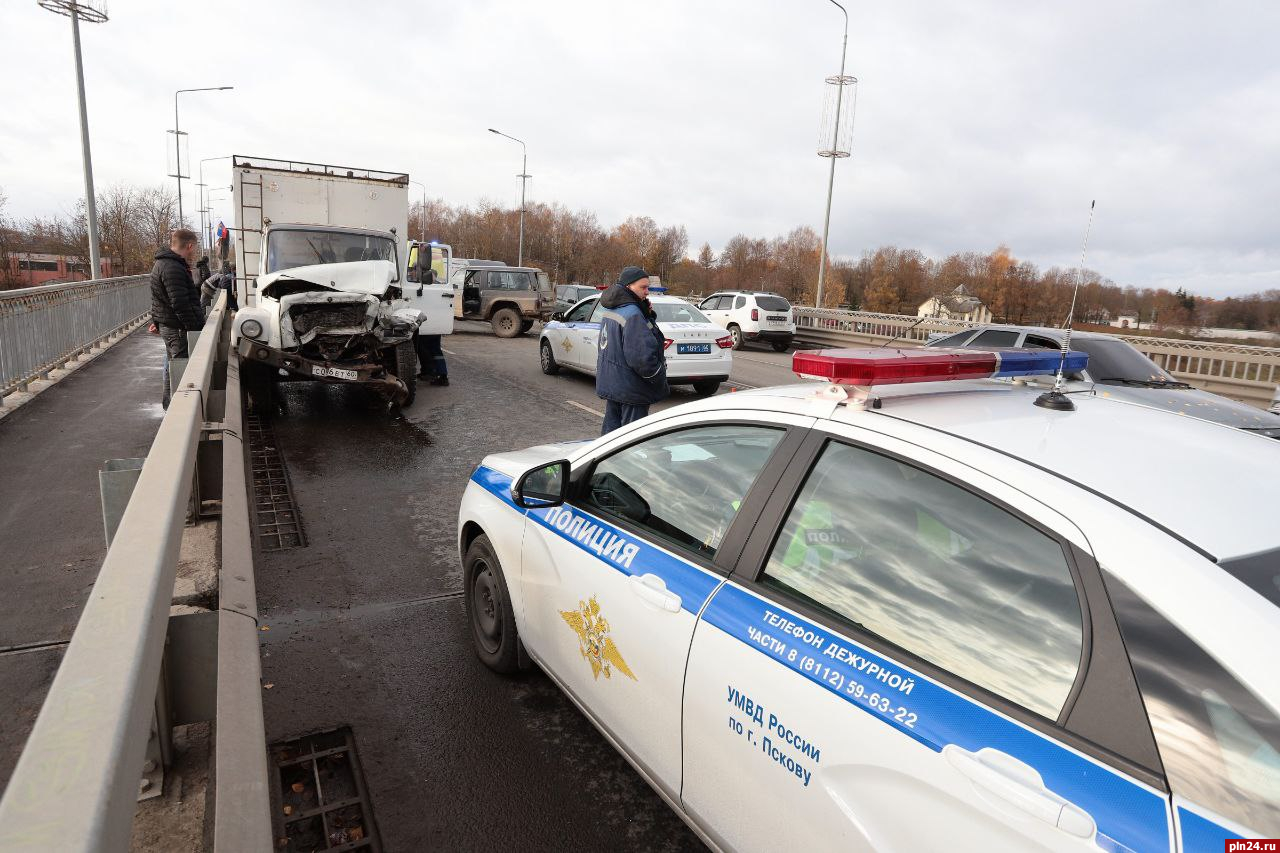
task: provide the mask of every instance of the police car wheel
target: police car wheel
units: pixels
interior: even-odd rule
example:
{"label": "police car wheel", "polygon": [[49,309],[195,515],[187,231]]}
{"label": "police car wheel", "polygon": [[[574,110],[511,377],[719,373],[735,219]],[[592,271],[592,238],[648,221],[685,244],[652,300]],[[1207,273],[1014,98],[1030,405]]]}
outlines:
{"label": "police car wheel", "polygon": [[543,373],[549,375],[556,375],[559,371],[559,366],[556,362],[551,344],[548,340],[542,339],[540,346],[540,354],[541,368]]}
{"label": "police car wheel", "polygon": [[519,671],[521,658],[515,619],[503,572],[487,536],[481,535],[473,541],[464,558],[464,584],[466,609],[477,656],[490,668],[499,673],[510,674]]}
{"label": "police car wheel", "polygon": [[701,396],[710,396],[715,394],[721,383],[717,378],[712,380],[705,380],[693,383],[694,392]]}
{"label": "police car wheel", "polygon": [[737,350],[741,349],[743,342],[743,335],[739,326],[735,325],[730,325],[728,328],[732,338],[732,349]]}

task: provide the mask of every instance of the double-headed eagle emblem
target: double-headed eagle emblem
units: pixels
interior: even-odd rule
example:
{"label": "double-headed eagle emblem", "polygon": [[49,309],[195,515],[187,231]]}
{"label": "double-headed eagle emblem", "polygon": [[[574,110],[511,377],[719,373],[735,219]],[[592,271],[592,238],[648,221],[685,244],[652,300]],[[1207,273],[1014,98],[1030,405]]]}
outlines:
{"label": "double-headed eagle emblem", "polygon": [[588,601],[580,600],[578,610],[559,611],[562,618],[577,635],[580,654],[589,662],[596,681],[602,674],[610,679],[613,669],[635,681],[636,677],[622,657],[609,634],[610,628],[608,621],[601,615],[596,597],[592,596]]}

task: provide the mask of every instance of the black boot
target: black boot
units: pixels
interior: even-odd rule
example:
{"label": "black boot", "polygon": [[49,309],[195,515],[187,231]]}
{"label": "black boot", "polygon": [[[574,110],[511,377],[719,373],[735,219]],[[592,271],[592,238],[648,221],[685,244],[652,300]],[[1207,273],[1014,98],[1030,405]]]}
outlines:
{"label": "black boot", "polygon": [[447,376],[436,376],[431,379],[429,384],[435,386],[449,386],[449,380]]}

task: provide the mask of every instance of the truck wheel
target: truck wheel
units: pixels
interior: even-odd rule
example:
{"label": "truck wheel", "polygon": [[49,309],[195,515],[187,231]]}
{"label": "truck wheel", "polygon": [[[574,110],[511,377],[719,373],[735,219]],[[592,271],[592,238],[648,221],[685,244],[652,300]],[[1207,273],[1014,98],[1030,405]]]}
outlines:
{"label": "truck wheel", "polygon": [[514,308],[504,307],[495,311],[491,318],[491,325],[496,335],[503,338],[513,338],[522,333],[522,318]]}
{"label": "truck wheel", "polygon": [[395,349],[395,374],[405,385],[407,389],[407,396],[400,406],[405,407],[412,405],[416,397],[416,390],[417,358],[413,340],[411,340],[397,345]]}
{"label": "truck wheel", "polygon": [[710,396],[715,394],[721,384],[720,380],[712,379],[714,380],[705,380],[693,383],[693,387],[696,393],[701,396]]}
{"label": "truck wheel", "polygon": [[733,324],[727,327],[732,337],[732,349],[737,350],[741,349],[743,342],[743,335],[739,325]]}
{"label": "truck wheel", "polygon": [[775,341],[771,343],[775,352],[782,353],[787,351],[790,345],[790,342],[780,341]]}
{"label": "truck wheel", "polygon": [[542,372],[547,375],[557,375],[561,369],[555,359],[553,349],[549,341],[543,338],[540,345],[540,359]]}
{"label": "truck wheel", "polygon": [[503,571],[487,535],[481,534],[470,544],[463,561],[465,606],[476,654],[485,665],[498,673],[513,674],[519,670],[522,656],[514,614]]}

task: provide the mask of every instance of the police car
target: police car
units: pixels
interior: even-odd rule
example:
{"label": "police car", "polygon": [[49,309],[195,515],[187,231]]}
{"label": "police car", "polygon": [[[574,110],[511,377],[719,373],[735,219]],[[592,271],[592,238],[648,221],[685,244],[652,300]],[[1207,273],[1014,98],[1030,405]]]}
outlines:
{"label": "police car", "polygon": [[1220,425],[1083,393],[1039,407],[1040,388],[973,378],[1053,372],[1058,352],[923,350],[797,352],[794,370],[825,382],[724,395],[668,409],[587,443],[550,445],[490,456],[475,470],[460,506],[459,533],[470,627],[478,657],[499,673],[540,665],[708,845],[724,850],[1223,851],[1225,839],[1280,836],[1280,527],[1275,521],[1280,444]]}
{"label": "police car", "polygon": [[[649,300],[654,310],[659,329],[664,335],[668,382],[673,385],[688,384],[700,395],[713,395],[722,382],[728,379],[732,365],[733,338],[710,320],[696,307],[682,299],[666,295],[658,289],[651,287]],[[601,327],[599,303],[600,297],[596,295],[579,302],[568,311],[545,324],[540,336],[540,358],[542,371],[551,376],[566,368],[594,375],[596,368],[599,336]]]}

